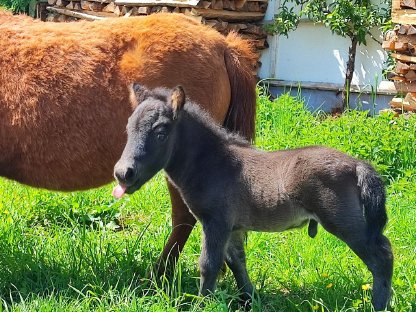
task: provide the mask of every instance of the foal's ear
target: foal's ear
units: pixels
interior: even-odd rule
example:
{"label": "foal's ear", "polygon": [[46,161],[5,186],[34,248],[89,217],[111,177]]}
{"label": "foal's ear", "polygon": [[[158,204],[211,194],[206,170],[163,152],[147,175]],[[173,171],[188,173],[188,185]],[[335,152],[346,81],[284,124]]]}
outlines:
{"label": "foal's ear", "polygon": [[179,85],[173,89],[171,96],[171,101],[174,114],[174,118],[175,120],[179,112],[183,107],[185,103],[186,99],[185,93],[183,87]]}
{"label": "foal's ear", "polygon": [[135,107],[142,102],[149,96],[150,90],[136,82],[133,82],[130,88],[130,101],[134,107]]}

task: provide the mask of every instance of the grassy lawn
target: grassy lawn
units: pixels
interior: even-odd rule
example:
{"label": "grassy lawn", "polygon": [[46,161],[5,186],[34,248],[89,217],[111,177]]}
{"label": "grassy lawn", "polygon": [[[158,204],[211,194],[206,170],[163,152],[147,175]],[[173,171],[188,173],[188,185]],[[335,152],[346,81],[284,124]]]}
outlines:
{"label": "grassy lawn", "polygon": [[[170,232],[170,203],[163,175],[160,174],[138,192],[117,202],[111,196],[111,185],[87,192],[71,193],[56,193],[30,188],[4,179],[0,179],[0,311],[177,311],[219,311],[238,310],[236,286],[230,272],[221,278],[214,298],[204,299],[196,297],[198,280],[197,261],[200,249],[200,225],[196,228],[186,246],[174,277],[156,284],[145,277],[156,260]],[[388,212],[390,220],[385,232],[393,244],[395,256],[392,305],[395,311],[416,311],[416,117],[408,118],[385,115],[368,118],[365,112],[349,112],[338,118],[308,113],[300,100],[284,96],[273,102],[260,95],[258,107],[256,144],[261,148],[269,150],[316,144],[333,146],[354,156],[371,161],[383,176],[388,186]],[[251,233],[247,242],[247,257],[249,273],[258,290],[258,296],[253,305],[254,311],[371,311],[371,275],[363,264],[346,245],[319,227],[317,238],[310,239],[305,228],[281,233]]]}

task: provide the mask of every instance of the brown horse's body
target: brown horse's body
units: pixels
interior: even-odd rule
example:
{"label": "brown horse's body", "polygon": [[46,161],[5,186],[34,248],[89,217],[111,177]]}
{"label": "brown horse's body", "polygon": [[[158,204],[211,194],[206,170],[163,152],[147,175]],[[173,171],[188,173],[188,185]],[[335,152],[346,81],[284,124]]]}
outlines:
{"label": "brown horse's body", "polygon": [[[100,186],[111,181],[113,166],[120,155],[126,139],[125,126],[132,109],[129,99],[128,86],[135,80],[149,87],[163,86],[171,87],[180,83],[185,86],[190,97],[211,113],[217,122],[227,122],[228,126],[251,138],[254,131],[255,86],[250,71],[254,58],[247,43],[231,35],[225,38],[215,31],[176,14],[158,14],[143,18],[113,19],[103,21],[54,24],[38,22],[23,16],[12,16],[0,12],[0,175],[32,186],[65,191],[86,189]],[[174,226],[181,224],[193,225],[195,221],[176,192],[170,188],[173,207]],[[165,250],[165,256],[177,242],[182,249],[192,226],[186,229],[176,228]]]}

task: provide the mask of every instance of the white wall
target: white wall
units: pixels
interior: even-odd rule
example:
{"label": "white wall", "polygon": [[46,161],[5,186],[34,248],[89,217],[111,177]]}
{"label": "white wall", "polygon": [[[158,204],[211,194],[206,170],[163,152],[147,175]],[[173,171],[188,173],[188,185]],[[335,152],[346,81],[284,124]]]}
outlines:
{"label": "white wall", "polygon": [[[261,58],[262,65],[259,72],[260,78],[274,78],[282,80],[333,83],[343,83],[348,55],[349,39],[332,34],[330,30],[322,25],[317,24],[307,21],[302,21],[295,31],[289,33],[288,39],[284,36],[271,36],[267,39],[271,47],[264,51]],[[356,65],[352,84],[360,85],[362,86],[379,84],[381,80],[381,74],[386,55],[379,44],[369,37],[367,39],[367,46],[359,46],[357,50]],[[275,0],[270,0],[265,20],[271,20],[278,6]],[[372,32],[375,36],[378,30]]]}

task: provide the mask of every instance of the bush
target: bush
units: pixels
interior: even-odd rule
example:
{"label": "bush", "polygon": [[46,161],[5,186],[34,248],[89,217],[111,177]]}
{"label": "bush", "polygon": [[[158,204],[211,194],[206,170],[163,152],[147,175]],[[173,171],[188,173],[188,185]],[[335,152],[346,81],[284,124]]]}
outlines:
{"label": "bush", "polygon": [[15,13],[19,13],[22,12],[27,13],[29,8],[29,3],[32,1],[30,0],[0,0],[0,7],[5,7],[3,8],[9,9]]}
{"label": "bush", "polygon": [[294,98],[289,95],[283,95],[273,102],[266,96],[260,95],[258,99],[257,132],[257,145],[267,150],[291,148],[312,145],[323,145],[333,147],[361,159],[365,159],[372,163],[381,174],[388,180],[394,180],[398,178],[408,178],[416,176],[416,165],[414,161],[416,157],[416,116],[401,116],[396,118],[391,114],[386,113],[372,117],[368,117],[368,112],[352,110],[346,112],[337,118],[325,114],[311,113],[305,106],[302,100],[298,98]]}

